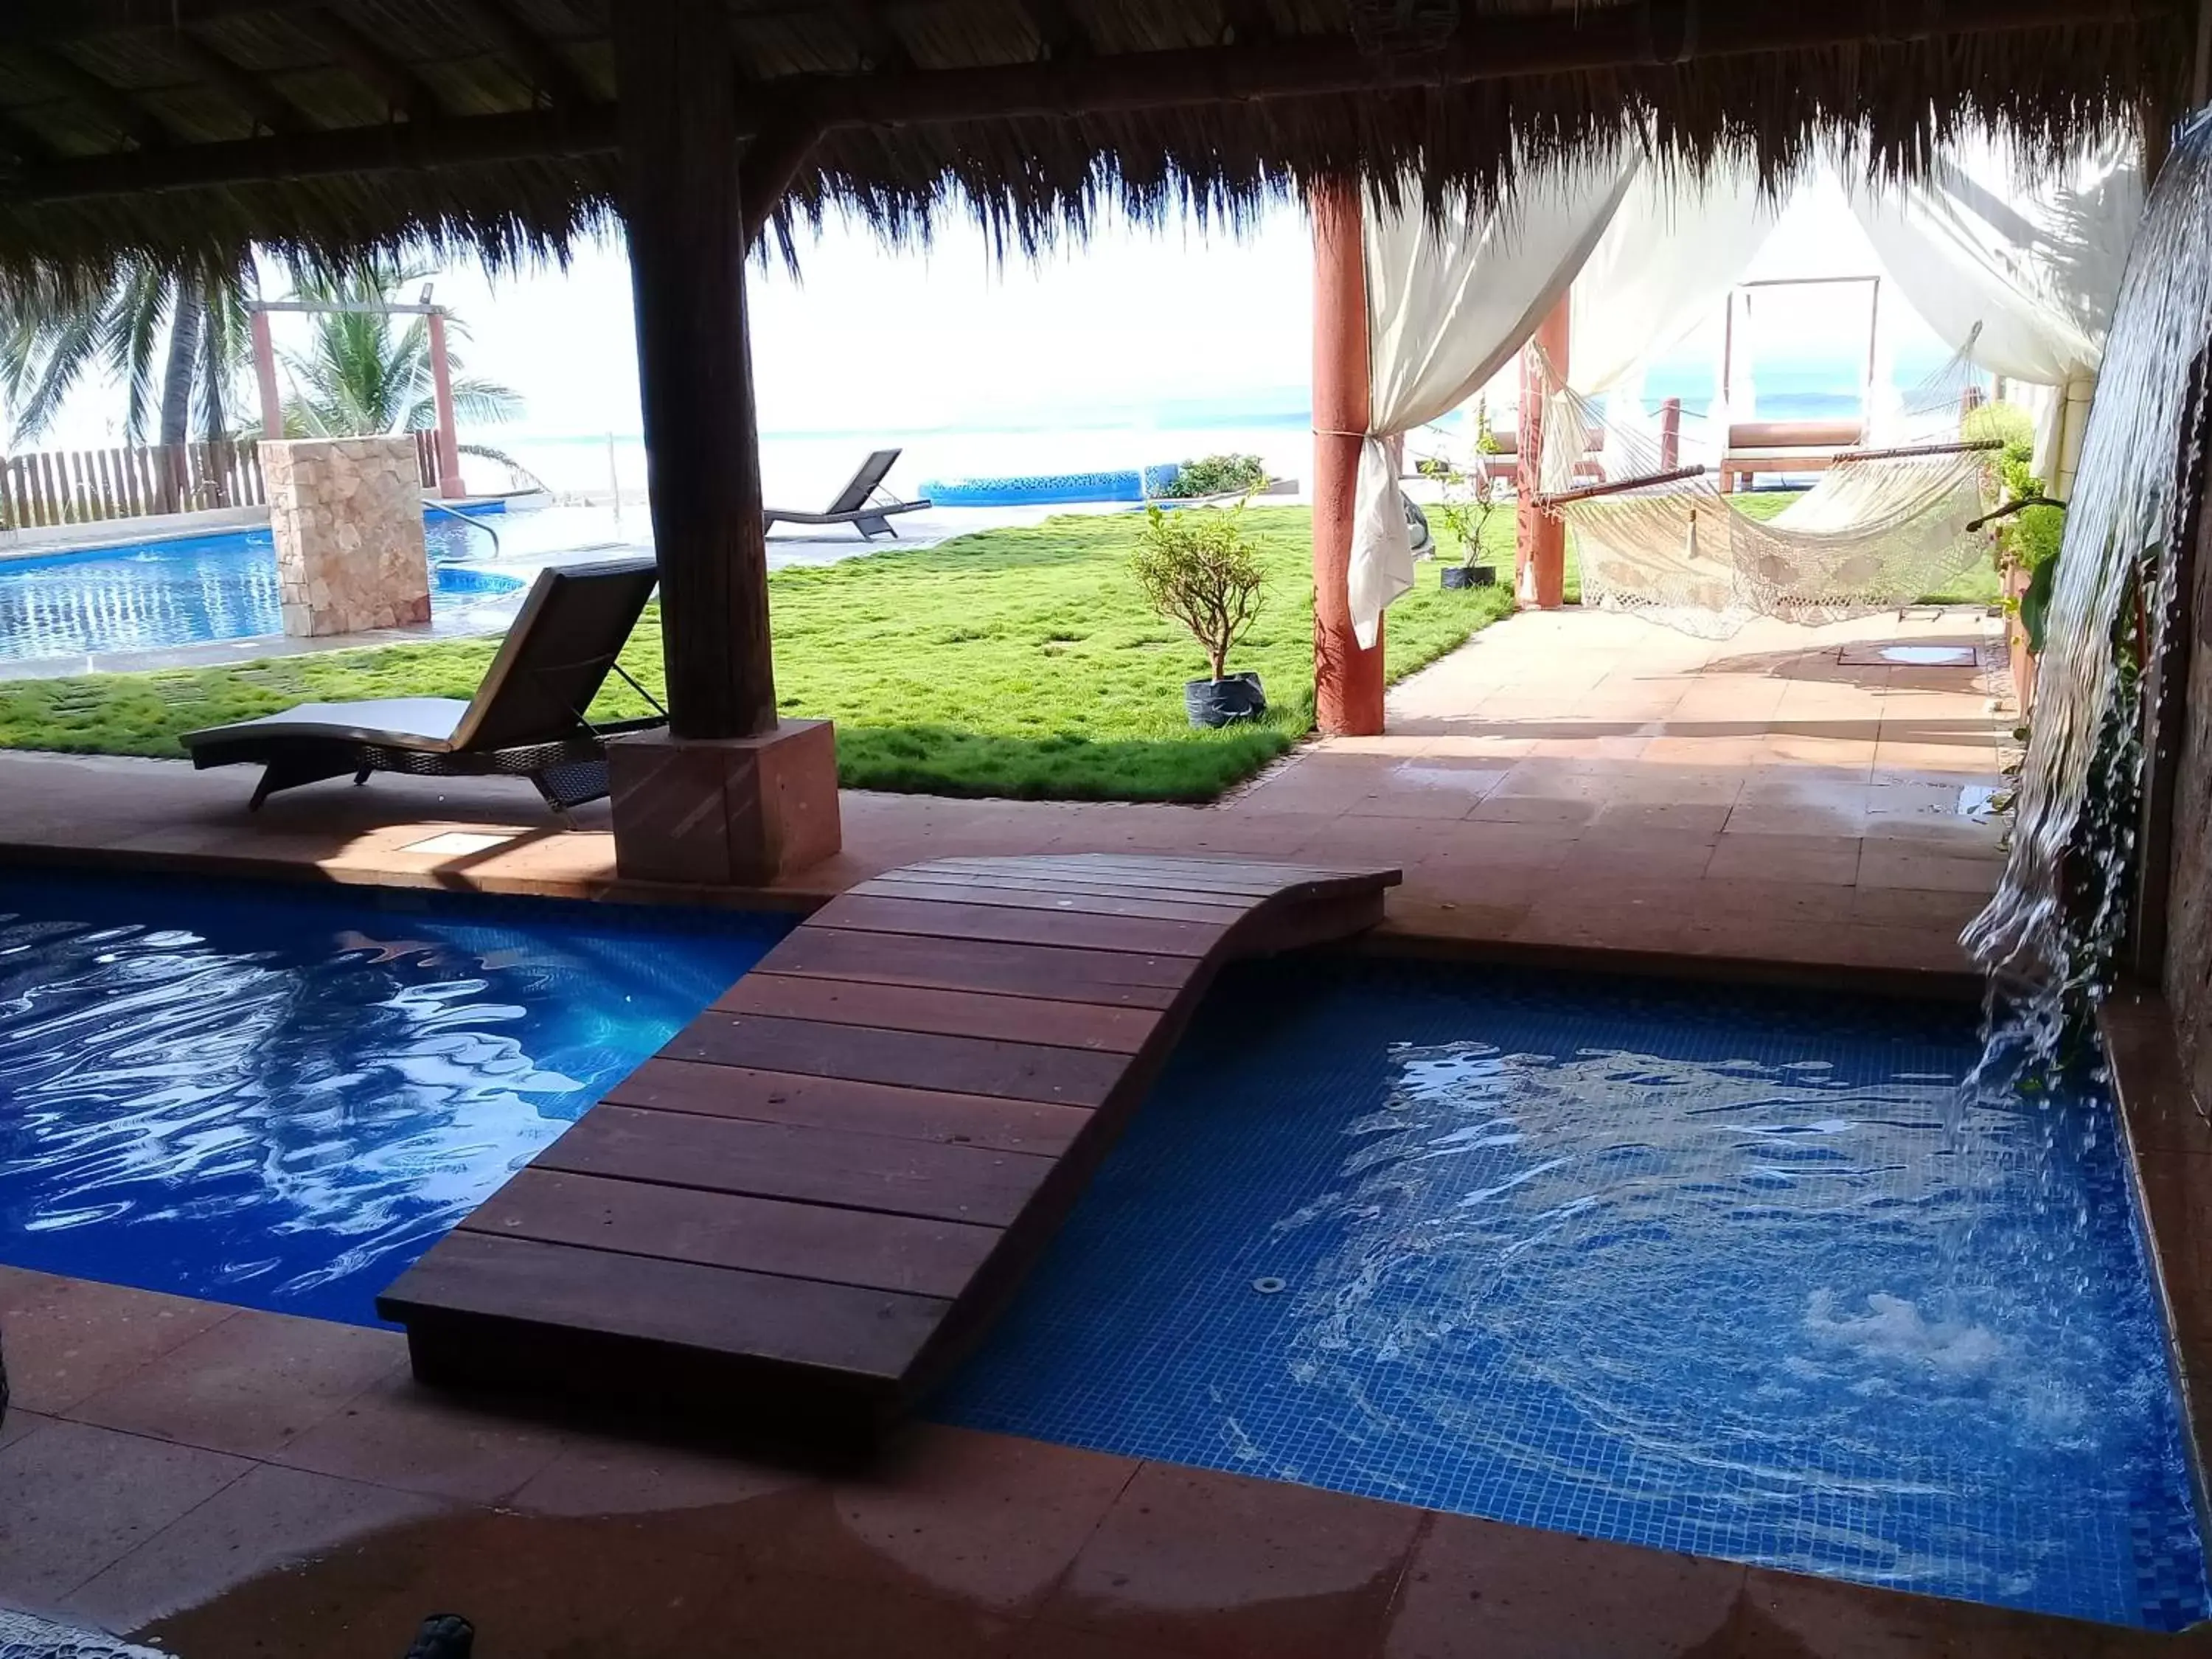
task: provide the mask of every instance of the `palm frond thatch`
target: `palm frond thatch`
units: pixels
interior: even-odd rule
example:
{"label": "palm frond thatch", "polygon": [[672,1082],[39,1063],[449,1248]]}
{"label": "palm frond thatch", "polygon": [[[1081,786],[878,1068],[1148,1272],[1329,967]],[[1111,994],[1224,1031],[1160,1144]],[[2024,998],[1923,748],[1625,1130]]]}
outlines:
{"label": "palm frond thatch", "polygon": [[[854,212],[890,238],[921,237],[947,211],[975,215],[1006,246],[1033,248],[1121,212],[1149,222],[1181,209],[1231,222],[1324,174],[1404,180],[1431,199],[1498,197],[1527,161],[1565,150],[1638,146],[1676,168],[1747,158],[1778,179],[1828,144],[1874,173],[1912,174],[1955,128],[1984,124],[2048,156],[2179,105],[2193,48],[2192,8],[2147,0],[2085,0],[2060,23],[1832,46],[1402,89],[1092,113],[836,128],[814,149],[777,222],[786,246],[808,221],[834,209]],[[125,258],[234,266],[250,243],[299,263],[346,264],[405,247],[501,264],[548,255],[616,227],[619,167],[606,151],[102,194],[39,195],[40,171],[97,161],[127,172],[141,152],[98,105],[56,96],[53,82],[12,74],[0,52],[0,148],[17,150],[19,165],[0,175],[0,272],[48,266],[94,271]],[[349,0],[210,8],[186,50],[141,6],[82,0],[125,22],[70,36],[67,52],[182,146],[276,141],[270,127],[422,131],[415,117],[394,122],[395,98],[437,119],[603,114],[617,91],[606,33],[610,0],[503,0],[499,9],[537,42],[526,52],[461,0]],[[1395,0],[727,0],[737,70],[748,97],[771,100],[781,86],[857,84],[862,78],[1289,40],[1378,50],[1377,24],[1407,10]],[[1463,42],[1509,14],[1622,18],[1624,0],[1417,0],[1423,40],[1455,28]],[[340,15],[390,59],[371,79],[313,20]],[[1697,0],[1632,0],[1639,17],[1693,16]],[[1863,9],[1869,38],[1889,27],[1887,6]],[[236,71],[210,78],[210,51]]]}

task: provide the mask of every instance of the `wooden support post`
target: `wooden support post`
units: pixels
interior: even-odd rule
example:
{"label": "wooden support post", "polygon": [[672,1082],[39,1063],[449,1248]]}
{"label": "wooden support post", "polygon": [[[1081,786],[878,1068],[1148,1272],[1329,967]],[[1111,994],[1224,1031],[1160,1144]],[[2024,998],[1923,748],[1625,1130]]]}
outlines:
{"label": "wooden support post", "polygon": [[1357,182],[1331,179],[1315,185],[1310,196],[1315,258],[1313,406],[1315,481],[1313,522],[1316,721],[1322,732],[1337,735],[1376,735],[1383,730],[1383,640],[1379,629],[1374,647],[1363,650],[1358,643],[1350,612],[1348,586],[1359,459],[1371,408],[1360,191]]}
{"label": "wooden support post", "polygon": [[1517,427],[1516,593],[1520,604],[1550,610],[1564,605],[1565,525],[1538,503],[1542,489],[1540,465],[1544,438],[1543,399],[1547,388],[1538,353],[1548,357],[1552,371],[1564,381],[1569,371],[1569,298],[1563,294],[1522,352],[1520,405]]}
{"label": "wooden support post", "polygon": [[836,853],[840,834],[835,734],[827,721],[779,720],[772,668],[762,491],[744,295],[746,237],[726,0],[624,0],[609,9],[621,97],[624,208],[632,268],[651,515],[659,573],[660,616],[669,730],[618,739],[608,745],[617,872],[626,878],[708,884],[763,884]]}
{"label": "wooden support post", "polygon": [[747,337],[737,118],[726,7],[718,0],[628,0],[610,10],[620,87],[625,192],[652,517],[661,574],[664,643],[672,729],[680,738],[721,738],[755,736],[775,726],[757,427]]}
{"label": "wooden support post", "polygon": [[258,389],[263,437],[272,441],[283,439],[282,406],[270,322],[266,313],[257,308],[251,314],[250,331]]}
{"label": "wooden support post", "polygon": [[453,396],[446,314],[435,309],[428,317],[428,345],[432,363],[436,424],[439,493],[442,498],[460,498],[467,494],[461,473],[456,416]]}
{"label": "wooden support post", "polygon": [[1680,465],[1680,431],[1682,404],[1680,398],[1670,398],[1663,401],[1661,410],[1659,466],[1662,471],[1672,471]]}

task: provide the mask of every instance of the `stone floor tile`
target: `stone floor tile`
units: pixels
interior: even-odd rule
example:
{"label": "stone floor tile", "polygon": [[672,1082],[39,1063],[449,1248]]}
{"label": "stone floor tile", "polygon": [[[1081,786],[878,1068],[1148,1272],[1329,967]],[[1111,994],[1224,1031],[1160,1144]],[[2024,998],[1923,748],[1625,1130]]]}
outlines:
{"label": "stone floor tile", "polygon": [[0,1419],[0,1449],[3,1449],[41,1426],[56,1420],[11,1404],[4,1418]]}
{"label": "stone floor tile", "polygon": [[396,1375],[406,1365],[405,1338],[394,1332],[242,1310],[71,1408],[76,1419],[246,1456],[265,1457],[375,1383]]}
{"label": "stone floor tile", "polygon": [[59,1414],[234,1314],[231,1307],[85,1280],[0,1268],[0,1340],[4,1340],[15,1404],[27,1411]]}
{"label": "stone floor tile", "polygon": [[1731,1644],[1717,1650],[1722,1659],[1762,1659],[1785,1653],[1792,1659],[2094,1659],[2111,1633],[2106,1628],[1930,1597],[1894,1595],[1832,1580],[1753,1569],[1747,1573],[1744,1598]]}
{"label": "stone floor tile", "polygon": [[249,1579],[324,1552],[358,1536],[422,1518],[442,1508],[434,1499],[262,1463],[138,1546],[67,1596],[66,1611],[107,1630],[130,1632],[202,1603]]}
{"label": "stone floor tile", "polygon": [[1772,884],[1787,883],[1811,886],[1829,885],[1848,888],[1856,884],[1862,845],[1857,838],[1846,836],[1769,834],[1731,829],[1719,836],[1705,874],[1716,881],[1741,880]]}
{"label": "stone floor tile", "polygon": [[836,1484],[832,1494],[835,1514],[847,1540],[858,1547],[813,1564],[841,1576],[872,1576],[887,1570],[912,1587],[1012,1613],[1038,1603],[1093,1536],[1139,1470],[1136,1460],[1012,1437],[918,1424],[879,1470]]}
{"label": "stone floor tile", "polygon": [[420,1388],[404,1375],[374,1386],[273,1454],[274,1460],[290,1467],[460,1502],[493,1503],[507,1499],[550,1464],[565,1446],[560,1432],[521,1418],[481,1409]]}
{"label": "stone floor tile", "polygon": [[211,1498],[253,1467],[247,1460],[62,1420],[47,1424],[0,1450],[0,1602],[42,1612],[56,1611],[71,1591]]}
{"label": "stone floor tile", "polygon": [[811,1477],[791,1468],[750,1461],[708,1449],[593,1435],[571,1436],[555,1457],[514,1492],[508,1503],[520,1511],[560,1516],[621,1516],[692,1510],[740,1503],[810,1484]]}
{"label": "stone floor tile", "polygon": [[1727,1628],[1745,1582],[1746,1570],[1738,1565],[1458,1516],[1438,1516],[1416,1550],[1393,1610],[1383,1651],[1386,1659],[1491,1659],[1492,1656],[1541,1655],[1547,1659],[1662,1659],[1710,1652],[1708,1644]]}
{"label": "stone floor tile", "polygon": [[1372,1642],[1423,1519],[1419,1510],[1235,1475],[1150,1462],[1139,1471],[1049,1601],[1042,1617],[1194,1652],[1267,1659],[1334,1659]]}
{"label": "stone floor tile", "polygon": [[1870,840],[1863,843],[1857,884],[1863,889],[1891,888],[1989,894],[1994,892],[2004,862],[1995,848],[1967,850],[1910,842]]}

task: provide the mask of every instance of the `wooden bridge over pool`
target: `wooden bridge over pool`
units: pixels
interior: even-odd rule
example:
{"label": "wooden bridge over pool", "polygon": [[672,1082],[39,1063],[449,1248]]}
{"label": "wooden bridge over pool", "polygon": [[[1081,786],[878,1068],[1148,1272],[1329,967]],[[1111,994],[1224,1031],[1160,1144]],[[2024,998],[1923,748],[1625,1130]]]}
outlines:
{"label": "wooden bridge over pool", "polygon": [[747,1435],[860,1440],[895,1420],[981,1336],[1047,1245],[1140,1101],[1214,973],[1225,961],[1339,939],[1374,925],[1400,872],[1196,858],[1089,855],[939,860],[890,872],[830,902],[441,1242],[379,1299],[380,1312],[407,1328],[416,1374],[428,1382],[520,1389],[708,1414]]}

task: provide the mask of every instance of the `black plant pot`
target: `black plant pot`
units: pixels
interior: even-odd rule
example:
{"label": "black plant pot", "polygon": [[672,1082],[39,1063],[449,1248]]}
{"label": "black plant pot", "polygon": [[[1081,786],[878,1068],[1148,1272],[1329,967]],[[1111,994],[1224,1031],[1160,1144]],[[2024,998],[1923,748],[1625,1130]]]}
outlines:
{"label": "black plant pot", "polygon": [[1191,726],[1200,727],[1219,727],[1239,720],[1253,719],[1265,713],[1267,704],[1259,674],[1249,672],[1233,674],[1218,680],[1201,678],[1186,682],[1186,707]]}
{"label": "black plant pot", "polygon": [[1444,567],[1439,574],[1442,588],[1451,590],[1494,586],[1497,581],[1497,568],[1492,565],[1467,565]]}

